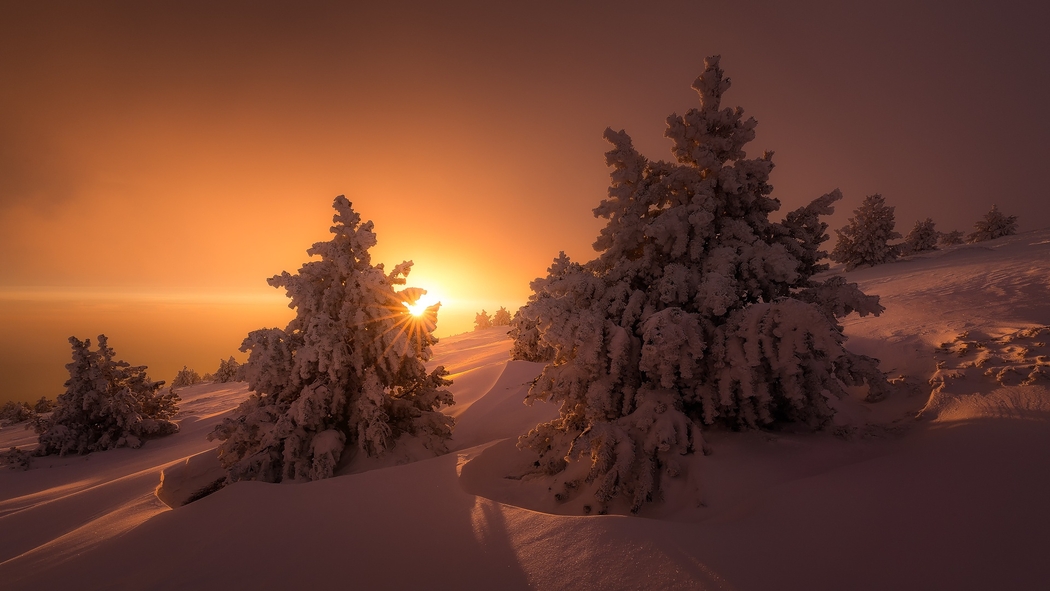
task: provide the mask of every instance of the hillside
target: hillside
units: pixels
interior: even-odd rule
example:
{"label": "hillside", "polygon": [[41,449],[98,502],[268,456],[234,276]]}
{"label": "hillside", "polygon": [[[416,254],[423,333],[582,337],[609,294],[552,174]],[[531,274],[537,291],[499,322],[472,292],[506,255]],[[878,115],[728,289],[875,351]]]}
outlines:
{"label": "hillside", "polygon": [[[835,424],[821,433],[707,431],[713,455],[691,457],[690,478],[672,483],[664,500],[644,507],[639,516],[585,514],[587,498],[556,503],[545,481],[522,477],[532,459],[515,448],[515,437],[557,413],[551,405],[520,403],[540,365],[509,360],[505,331],[493,329],[441,339],[432,362],[450,369],[457,404],[449,410],[458,423],[449,455],[400,465],[396,456],[327,480],[298,484],[239,482],[191,504],[171,509],[155,493],[164,470],[171,491],[213,446],[204,435],[246,396],[245,384],[208,384],[182,390],[181,432],[133,450],[122,449],[76,457],[37,459],[30,471],[0,470],[0,586],[4,589],[222,589],[232,588],[623,589],[1030,589],[1050,587],[1050,536],[1050,357],[1050,229],[978,244],[957,246],[846,275],[887,307],[881,317],[847,318],[848,348],[878,357],[898,386],[892,397],[874,405],[847,399]],[[0,448],[34,445],[31,434],[17,425],[0,429]],[[686,487],[700,490],[703,505],[689,503]]]}

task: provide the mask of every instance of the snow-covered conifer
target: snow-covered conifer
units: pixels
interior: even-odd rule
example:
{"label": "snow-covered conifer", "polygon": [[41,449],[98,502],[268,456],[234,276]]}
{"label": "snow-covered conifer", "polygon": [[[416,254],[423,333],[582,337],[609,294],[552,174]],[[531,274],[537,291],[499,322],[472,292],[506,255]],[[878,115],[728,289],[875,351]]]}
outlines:
{"label": "snow-covered conifer", "polygon": [[34,412],[33,408],[27,403],[19,401],[9,401],[0,408],[0,420],[12,423],[19,423],[33,418]]}
{"label": "snow-covered conifer", "polygon": [[888,241],[901,238],[900,234],[894,230],[894,207],[885,205],[885,199],[878,193],[866,197],[859,208],[854,211],[854,217],[849,218],[848,224],[835,232],[839,240],[831,253],[831,260],[845,264],[846,270],[851,270],[861,265],[872,266],[889,262],[897,259],[900,253],[900,245],[890,245]]}
{"label": "snow-covered conifer", "polygon": [[271,286],[284,288],[297,314],[285,329],[273,328],[251,331],[240,348],[249,354],[245,374],[253,393],[232,418],[217,426],[211,437],[220,439],[219,458],[231,481],[251,479],[275,482],[286,480],[311,480],[329,477],[358,452],[374,457],[411,439],[429,454],[444,453],[454,420],[437,409],[453,403],[442,366],[428,373],[424,364],[430,357],[438,304],[421,316],[414,316],[405,305],[413,303],[426,291],[416,288],[394,289],[405,284],[412,262],[402,263],[386,274],[382,264],[372,265],[369,250],[376,242],[372,221],[363,223],[344,195],[334,200],[335,213],[331,241],[315,243],[307,252],[318,259],[305,263],[294,276],[286,272],[267,280]]}
{"label": "snow-covered conifer", "polygon": [[203,381],[200,375],[195,371],[184,365],[184,368],[178,372],[172,382],[171,387],[174,388],[181,388],[197,384]]}
{"label": "snow-covered conifer", "polygon": [[144,366],[134,366],[114,358],[114,351],[109,347],[105,335],[98,335],[98,351],[91,351],[90,339],[80,340],[71,336],[72,363],[65,365],[71,376],[65,383],[66,391],[58,397],[51,417],[38,421],[39,442],[38,453],[63,455],[73,453],[80,454],[120,447],[139,447],[145,439],[178,432],[178,425],[172,421],[178,410],[179,396],[169,391],[161,391],[162,381],[151,381]]}
{"label": "snow-covered conifer", "polygon": [[55,405],[55,401],[49,399],[45,396],[42,396],[35,404],[33,409],[35,413],[42,414],[50,412],[54,409]]}
{"label": "snow-covered conifer", "polygon": [[243,377],[243,372],[240,365],[233,356],[226,360],[221,360],[218,368],[212,377],[215,382],[224,383],[235,381],[240,381]]}
{"label": "snow-covered conifer", "polygon": [[742,109],[721,108],[721,96],[730,86],[714,56],[693,86],[700,96],[700,108],[669,117],[667,130],[677,162],[650,161],[635,150],[627,133],[607,130],[604,137],[614,146],[605,156],[612,169],[609,196],[593,211],[608,222],[595,243],[599,258],[582,265],[560,256],[545,277],[532,282],[534,294],[517,315],[534,326],[538,342],[553,349],[553,356],[531,388],[527,399],[558,402],[562,414],[520,438],[519,446],[537,451],[540,470],[564,474],[566,494],[588,488],[600,502],[599,511],[615,498],[625,498],[634,511],[660,490],[660,480],[684,471],[681,455],[705,448],[700,425],[722,424],[736,428],[759,427],[793,420],[817,428],[827,423],[848,386],[869,383],[872,398],[883,394],[887,385],[876,360],[847,352],[837,317],[854,310],[862,314],[881,312],[877,300],[837,277],[818,283],[811,276],[820,269],[825,226],[819,219],[841,195],[835,191],[790,214],[782,224],[768,219],[780,204],[770,196],[771,153],[748,160],[743,148],[754,137],[755,119],[744,119]]}
{"label": "snow-covered conifer", "polygon": [[511,316],[509,312],[505,307],[501,306],[493,315],[491,321],[491,326],[508,326],[511,321]]}
{"label": "snow-covered conifer", "polygon": [[1003,214],[998,210],[997,205],[993,205],[993,208],[974,224],[974,231],[967,236],[967,242],[972,243],[995,239],[1001,237],[1015,234],[1017,230],[1017,216],[1007,216]]}
{"label": "snow-covered conifer", "polygon": [[940,234],[935,228],[935,224],[931,217],[924,220],[916,222],[913,228],[905,238],[903,249],[909,253],[915,253],[936,250],[938,241]]}
{"label": "snow-covered conifer", "polygon": [[964,243],[963,237],[964,235],[962,231],[956,230],[940,234],[940,244],[943,246],[950,246]]}
{"label": "snow-covered conifer", "polygon": [[492,327],[491,319],[488,313],[484,310],[476,315],[475,322],[475,330],[480,330],[487,329]]}

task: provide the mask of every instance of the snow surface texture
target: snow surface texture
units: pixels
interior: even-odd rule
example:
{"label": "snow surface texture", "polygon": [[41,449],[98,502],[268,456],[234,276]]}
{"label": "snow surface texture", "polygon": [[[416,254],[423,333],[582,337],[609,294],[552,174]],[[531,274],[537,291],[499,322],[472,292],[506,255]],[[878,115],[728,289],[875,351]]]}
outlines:
{"label": "snow surface texture", "polygon": [[[582,506],[558,505],[538,481],[507,479],[526,458],[514,446],[515,436],[558,413],[549,405],[520,403],[540,364],[507,360],[511,342],[500,328],[442,339],[431,362],[451,371],[457,426],[450,455],[303,484],[236,483],[196,502],[171,510],[154,495],[161,473],[214,446],[204,437],[216,422],[248,395],[243,384],[206,384],[183,389],[179,432],[136,449],[119,449],[82,456],[37,458],[29,471],[0,469],[0,589],[378,589],[1042,589],[1050,587],[1050,503],[1050,382],[1037,375],[1030,385],[1021,385],[1043,361],[1050,322],[1050,229],[928,252],[847,275],[867,292],[879,294],[887,310],[881,316],[845,320],[850,346],[876,356],[899,381],[900,392],[877,404],[856,403],[854,423],[820,433],[710,431],[705,435],[715,453],[700,457],[704,508],[666,501],[644,505],[639,517],[582,515]],[[0,430],[0,447],[33,447],[33,434],[17,425]],[[914,418],[942,382],[926,383],[955,368],[966,377],[948,380],[920,419]],[[999,370],[1009,365],[1019,371],[998,379]]]}

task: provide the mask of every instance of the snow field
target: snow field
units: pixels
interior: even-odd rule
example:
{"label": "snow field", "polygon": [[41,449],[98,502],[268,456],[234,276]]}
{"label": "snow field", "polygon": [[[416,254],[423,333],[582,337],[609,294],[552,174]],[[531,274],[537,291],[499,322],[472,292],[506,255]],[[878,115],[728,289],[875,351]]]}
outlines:
{"label": "snow field", "polygon": [[[886,310],[880,317],[846,318],[847,348],[882,359],[882,369],[902,377],[890,398],[879,403],[846,400],[848,421],[822,432],[705,430],[714,454],[688,456],[695,481],[670,480],[663,500],[645,505],[638,516],[585,514],[586,493],[559,504],[551,495],[552,482],[521,476],[531,458],[514,445],[517,435],[557,413],[550,405],[520,403],[541,365],[509,361],[505,329],[490,329],[442,339],[432,361],[450,370],[457,404],[444,410],[458,419],[449,454],[414,463],[376,463],[367,470],[303,484],[236,483],[200,500],[172,510],[154,495],[162,470],[175,470],[189,458],[214,447],[205,433],[247,395],[243,384],[209,384],[183,389],[179,433],[147,442],[141,449],[119,449],[82,456],[37,458],[29,471],[0,470],[0,589],[224,589],[229,588],[652,589],[1038,589],[1050,586],[1050,503],[1050,392],[1045,374],[1050,306],[1050,229],[914,255],[899,262],[853,271],[847,277],[881,298]],[[31,434],[16,425],[0,429],[0,447],[32,446]],[[703,506],[688,503],[687,486],[700,487]]]}

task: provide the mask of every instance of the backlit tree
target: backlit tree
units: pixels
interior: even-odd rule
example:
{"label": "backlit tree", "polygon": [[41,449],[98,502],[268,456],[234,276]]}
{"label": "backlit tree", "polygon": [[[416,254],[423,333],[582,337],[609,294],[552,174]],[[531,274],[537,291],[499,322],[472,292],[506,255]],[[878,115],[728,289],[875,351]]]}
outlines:
{"label": "backlit tree", "polygon": [[335,214],[331,241],[315,243],[308,254],[319,259],[306,262],[295,275],[284,272],[267,280],[273,287],[284,288],[297,315],[286,327],[251,331],[240,348],[249,354],[245,376],[253,393],[239,408],[236,417],[224,420],[211,435],[220,440],[219,457],[231,481],[246,479],[269,481],[321,479],[332,476],[338,466],[359,453],[375,458],[400,445],[409,445],[419,453],[429,455],[444,453],[454,420],[437,409],[453,403],[442,366],[428,373],[424,364],[430,357],[438,304],[417,317],[406,307],[426,292],[418,288],[403,288],[412,263],[404,262],[386,273],[382,264],[372,265],[368,250],[376,244],[372,221],[363,223],[344,195],[334,199]]}
{"label": "backlit tree", "polygon": [[38,420],[39,445],[37,454],[82,454],[119,447],[138,448],[146,439],[178,432],[178,425],[172,421],[178,410],[179,396],[169,390],[161,390],[164,381],[153,381],[146,375],[146,366],[132,366],[126,362],[114,359],[114,350],[109,347],[105,335],[98,335],[98,350],[92,351],[90,339],[80,340],[71,336],[72,362],[66,365],[70,378],[65,383],[66,391],[59,395],[51,416]]}

